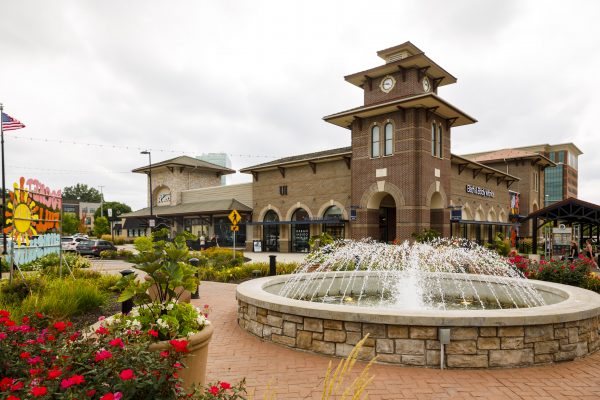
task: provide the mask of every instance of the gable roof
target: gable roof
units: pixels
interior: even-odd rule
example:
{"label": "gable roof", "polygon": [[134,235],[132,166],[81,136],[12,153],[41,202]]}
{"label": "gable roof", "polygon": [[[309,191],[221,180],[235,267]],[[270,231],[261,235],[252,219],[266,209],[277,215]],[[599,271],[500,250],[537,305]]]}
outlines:
{"label": "gable roof", "polygon": [[292,164],[300,164],[308,162],[314,162],[318,161],[346,157],[351,156],[352,152],[352,147],[343,147],[334,149],[310,153],[282,158],[242,169],[239,171],[246,173],[263,169],[271,169],[276,167],[289,165]]}
{"label": "gable roof", "polygon": [[[211,200],[206,201],[182,204],[171,206],[159,206],[153,207],[153,214],[156,216],[170,216],[183,215],[193,213],[204,213],[211,214],[222,212],[232,211],[234,209],[241,212],[251,212],[253,209],[233,198],[229,199]],[[147,207],[133,212],[121,215],[120,217],[123,218],[150,217],[150,209]]]}
{"label": "gable roof", "polygon": [[534,159],[538,163],[545,166],[555,166],[556,164],[545,156],[535,152],[516,149],[508,148],[510,149],[504,149],[482,153],[478,153],[467,155],[463,155],[463,157],[467,158],[480,163],[488,163],[498,161],[528,159]]}
{"label": "gable roof", "polygon": [[[180,168],[188,168],[200,170],[214,171],[223,174],[230,174],[235,173],[235,170],[188,156],[180,156],[170,159],[152,164],[153,169],[162,167],[173,168],[177,167]],[[132,170],[135,173],[147,173],[150,168],[149,164]]]}

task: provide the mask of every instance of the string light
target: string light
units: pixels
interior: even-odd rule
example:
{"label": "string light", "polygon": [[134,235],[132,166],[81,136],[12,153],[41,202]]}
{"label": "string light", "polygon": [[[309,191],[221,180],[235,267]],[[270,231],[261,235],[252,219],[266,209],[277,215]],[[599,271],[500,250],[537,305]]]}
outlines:
{"label": "string light", "polygon": [[[148,150],[154,152],[171,153],[184,155],[190,151],[155,148],[142,147],[129,145],[111,145],[96,143],[79,142],[71,140],[55,139],[29,137],[18,135],[13,135],[7,138],[19,140],[25,140],[68,145],[75,145],[92,147],[117,149],[124,150],[133,150],[137,151]],[[226,153],[231,157],[258,158],[265,158],[272,159],[279,158],[276,156],[245,154],[240,154]]]}

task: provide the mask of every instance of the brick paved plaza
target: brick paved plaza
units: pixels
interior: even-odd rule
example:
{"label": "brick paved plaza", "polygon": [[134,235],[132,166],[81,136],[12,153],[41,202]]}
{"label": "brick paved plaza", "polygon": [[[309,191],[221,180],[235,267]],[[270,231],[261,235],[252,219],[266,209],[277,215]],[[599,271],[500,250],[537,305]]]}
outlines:
{"label": "brick paved plaza", "polygon": [[[401,367],[379,364],[372,367],[374,379],[368,389],[369,399],[381,399],[600,399],[600,352],[591,356],[577,361],[522,369],[484,370],[445,370]],[[245,377],[249,388],[255,399],[263,399],[267,390],[278,399],[307,399],[320,398],[322,380],[331,358],[296,351],[270,343],[264,342],[239,328],[237,324],[237,309],[235,297],[236,285],[210,282],[202,282],[200,287],[201,299],[192,301],[198,305],[209,304],[212,310],[210,317],[216,328],[210,347],[208,366],[208,380],[236,381]],[[339,359],[333,359],[336,364]]]}

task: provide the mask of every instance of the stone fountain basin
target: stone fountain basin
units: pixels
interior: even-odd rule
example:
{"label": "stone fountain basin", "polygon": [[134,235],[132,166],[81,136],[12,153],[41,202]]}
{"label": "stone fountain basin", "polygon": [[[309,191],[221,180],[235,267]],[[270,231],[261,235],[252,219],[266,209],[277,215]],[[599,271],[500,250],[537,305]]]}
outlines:
{"label": "stone fountain basin", "polygon": [[[597,351],[600,346],[598,334],[600,307],[600,295],[580,288],[548,282],[529,280],[549,305],[539,307],[495,310],[397,310],[310,302],[286,298],[276,294],[291,274],[257,279],[242,283],[237,287],[238,321],[242,328],[261,338],[290,347],[327,355],[346,356],[357,341],[369,332],[370,337],[361,354],[364,359],[377,355],[379,361],[404,365],[440,366],[440,344],[438,337],[438,328],[450,328],[452,342],[445,346],[446,363],[449,368],[487,368],[527,366],[575,359]],[[479,275],[468,276],[479,289],[486,290],[487,282],[497,278]],[[440,274],[440,279],[467,279],[467,274]],[[375,274],[363,271],[354,274],[370,277],[367,283],[377,287]],[[322,273],[325,278],[341,277],[342,272]],[[512,278],[502,278],[508,282]]]}

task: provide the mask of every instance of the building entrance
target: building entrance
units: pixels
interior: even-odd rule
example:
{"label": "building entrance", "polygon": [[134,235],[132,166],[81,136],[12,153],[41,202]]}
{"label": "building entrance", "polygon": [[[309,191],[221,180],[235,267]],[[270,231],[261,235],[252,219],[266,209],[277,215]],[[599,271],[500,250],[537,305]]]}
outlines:
{"label": "building entrance", "polygon": [[391,242],[396,239],[396,205],[394,200],[392,196],[388,194],[381,201],[379,211],[379,235],[378,240],[385,243]]}

